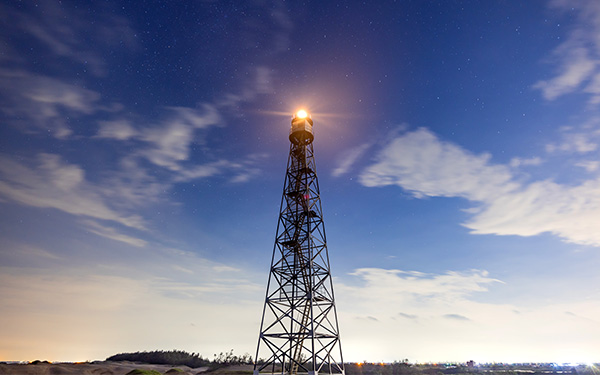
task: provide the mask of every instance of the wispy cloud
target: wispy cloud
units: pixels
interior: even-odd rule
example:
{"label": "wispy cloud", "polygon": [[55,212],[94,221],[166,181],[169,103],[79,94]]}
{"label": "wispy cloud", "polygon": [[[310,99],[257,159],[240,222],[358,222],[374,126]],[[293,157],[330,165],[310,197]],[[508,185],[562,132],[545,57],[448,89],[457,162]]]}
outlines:
{"label": "wispy cloud", "polygon": [[443,318],[452,320],[463,321],[470,321],[470,319],[462,315],[458,314],[445,314],[444,313]]}
{"label": "wispy cloud", "polygon": [[125,157],[115,170],[100,176],[92,183],[81,166],[67,162],[58,155],[41,153],[35,158],[18,161],[6,155],[0,155],[0,199],[34,207],[55,209],[83,218],[80,222],[86,230],[97,235],[137,247],[145,246],[147,241],[132,233],[131,229],[119,228],[119,225],[143,231],[145,236],[152,227],[139,213],[142,208],[147,209],[151,204],[168,203],[167,193],[176,183],[204,178],[228,172],[232,179],[249,172],[245,169],[251,169],[253,157],[246,164],[223,161],[197,166],[191,169],[183,169],[165,179],[147,173],[147,170],[139,165],[139,158]]}
{"label": "wispy cloud", "polygon": [[548,144],[546,147],[546,151],[551,152],[569,152],[586,153],[591,152],[597,149],[598,145],[590,140],[589,134],[581,133],[572,133],[566,135],[562,143],[558,145],[552,144]]}
{"label": "wispy cloud", "polygon": [[485,203],[480,212],[464,225],[472,229],[471,233],[530,236],[548,232],[558,235],[568,242],[594,246],[600,246],[600,235],[595,224],[600,220],[600,198],[597,193],[600,188],[600,179],[586,181],[578,186],[571,186],[561,185],[551,181],[540,181],[531,183],[516,192],[502,196]]}
{"label": "wispy cloud", "polygon": [[60,261],[64,259],[55,253],[41,247],[24,243],[16,243],[13,241],[8,241],[4,240],[0,242],[0,255],[2,258],[3,263],[12,263],[32,265],[42,263],[46,264],[50,261]]}
{"label": "wispy cloud", "polygon": [[69,117],[79,117],[85,115],[89,115],[102,109],[99,103],[100,96],[97,92],[53,78],[32,74],[24,71],[0,69],[0,96],[1,100],[0,110],[11,119],[10,122],[26,130],[40,132],[50,130],[51,134],[59,139],[69,137],[73,132],[68,121]]}
{"label": "wispy cloud", "polygon": [[123,242],[136,247],[142,247],[148,243],[144,240],[134,237],[118,232],[115,228],[106,226],[92,220],[86,220],[82,222],[86,225],[89,232],[96,234],[103,237],[118,241]]}
{"label": "wispy cloud", "polygon": [[534,89],[539,89],[547,100],[553,100],[561,96],[575,92],[587,93],[591,95],[589,103],[593,105],[600,103],[600,41],[597,37],[600,33],[600,3],[593,0],[579,1],[574,8],[573,2],[563,0],[555,0],[550,3],[552,8],[564,11],[574,11],[577,18],[576,26],[570,31],[565,41],[560,44],[553,52],[550,61],[557,65],[557,72],[554,77],[540,81],[533,85]]}
{"label": "wispy cloud", "polygon": [[[502,283],[481,270],[473,270],[464,272],[450,271],[440,274],[429,274],[412,271],[372,268],[356,270],[349,279],[336,281],[336,295],[341,318],[340,326],[344,328],[345,358],[371,357],[389,359],[397,358],[397,353],[402,352],[405,357],[418,359],[419,353],[430,353],[437,350],[449,358],[463,358],[466,352],[482,360],[497,360],[502,357],[525,361],[533,358],[548,359],[565,348],[574,346],[584,348],[589,344],[594,345],[600,326],[596,319],[589,320],[600,310],[600,304],[594,300],[578,303],[554,301],[540,306],[530,307],[507,303],[493,303],[481,302],[479,295],[493,293],[492,287],[502,288]],[[539,337],[547,333],[547,325],[553,326],[552,339],[540,344]],[[565,320],[565,311],[571,311],[581,318],[572,316]],[[522,338],[518,343],[514,341],[515,336]],[[368,347],[360,344],[366,341],[370,343]],[[367,317],[377,318],[377,324],[373,321]],[[582,329],[587,333],[581,336]]]}
{"label": "wispy cloud", "polygon": [[194,180],[214,176],[219,174],[235,165],[233,163],[227,160],[220,160],[218,161],[212,162],[200,165],[196,165],[190,168],[183,169],[179,172],[175,178],[175,181],[180,182]]}
{"label": "wispy cloud", "polygon": [[516,157],[512,159],[511,158],[509,165],[514,168],[517,168],[523,166],[537,166],[543,163],[543,161],[540,157],[524,158],[520,158]]}
{"label": "wispy cloud", "polygon": [[220,295],[227,296],[238,296],[243,293],[259,294],[263,289],[263,285],[256,284],[243,279],[234,278],[232,279],[216,279],[211,282],[205,282],[201,284],[194,284],[185,282],[168,280],[160,280],[152,287],[156,290],[163,294],[172,298],[183,299],[200,299],[204,297]]}
{"label": "wispy cloud", "polygon": [[592,173],[598,171],[600,168],[600,161],[595,161],[585,160],[587,161],[582,161],[575,164],[575,166],[577,166],[583,168],[588,172]]}
{"label": "wispy cloud", "polygon": [[[374,268],[360,268],[350,274],[349,284],[340,281],[336,281],[336,292],[343,308],[357,317],[374,316],[382,320],[393,319],[397,316],[410,320],[416,321],[418,317],[429,316],[431,309],[439,309],[441,305],[453,306],[461,301],[467,300],[475,293],[487,291],[490,284],[503,283],[499,280],[489,277],[487,271],[477,270],[472,270],[465,272],[449,271],[444,274],[431,274],[414,271]],[[424,308],[427,310],[423,316]]]}
{"label": "wispy cloud", "polygon": [[462,197],[478,205],[468,211],[474,215],[464,226],[471,229],[472,233],[529,236],[549,232],[559,236],[568,242],[596,246],[600,246],[600,234],[595,225],[600,219],[600,197],[597,193],[600,188],[600,179],[587,180],[578,185],[564,185],[548,180],[536,181],[528,183],[519,181],[508,166],[491,163],[489,155],[476,155],[454,144],[442,141],[429,131],[422,128],[395,138],[377,154],[376,162],[361,172],[360,181],[363,185],[372,187],[391,185],[397,185],[419,197],[431,196]]}
{"label": "wispy cloud", "polygon": [[144,167],[140,158],[125,155],[113,169],[105,173],[94,186],[103,196],[112,201],[117,202],[122,209],[129,210],[134,210],[140,207],[160,202],[165,200],[165,192],[169,191],[172,185],[172,181],[167,179],[161,179]]}
{"label": "wispy cloud", "polygon": [[275,1],[271,4],[273,5],[270,12],[271,18],[274,24],[276,32],[274,33],[273,46],[274,53],[278,53],[286,51],[290,44],[290,35],[294,27],[294,25],[288,11],[283,3]]}
{"label": "wispy cloud", "polygon": [[600,143],[600,117],[596,116],[593,116],[583,123],[575,126],[565,126],[560,129],[560,139],[556,142],[550,143],[546,145],[546,151],[549,153],[562,153],[587,154],[597,150]]}
{"label": "wispy cloud", "polygon": [[533,87],[542,91],[545,98],[549,100],[553,100],[565,94],[571,93],[581,86],[583,82],[590,78],[595,68],[595,62],[589,58],[588,49],[578,46],[579,41],[572,41],[564,44],[554,52],[561,61],[561,71],[558,76],[548,80],[537,82]]}
{"label": "wispy cloud", "polygon": [[391,140],[376,156],[377,162],[366,168],[360,175],[360,181],[363,185],[373,187],[378,186],[395,185],[400,186],[413,193],[416,197],[431,196],[458,196],[473,200],[483,201],[499,195],[505,194],[517,188],[518,184],[512,181],[512,174],[507,166],[489,164],[490,154],[475,155],[468,152],[453,143],[441,141],[435,135],[425,128],[420,128]]}
{"label": "wispy cloud", "polygon": [[349,274],[364,281],[364,286],[358,289],[368,291],[369,295],[365,294],[360,296],[362,300],[370,300],[374,301],[383,298],[392,298],[396,300],[416,298],[435,298],[441,300],[454,300],[458,298],[463,298],[476,292],[486,291],[489,284],[501,282],[502,281],[488,277],[488,272],[479,270],[473,270],[466,272],[449,271],[444,274],[428,274],[416,271],[390,270],[375,268],[360,268]]}
{"label": "wispy cloud", "polygon": [[332,174],[334,177],[338,177],[347,173],[354,164],[368,149],[372,145],[369,143],[365,143],[342,153],[338,161],[338,166],[333,170]]}
{"label": "wispy cloud", "polygon": [[225,265],[219,265],[212,267],[213,270],[220,273],[223,272],[240,272],[241,270],[234,267],[229,266]]}
{"label": "wispy cloud", "polygon": [[[135,49],[136,44],[135,33],[125,18],[117,15],[106,6],[97,8],[95,16],[102,20],[94,23],[94,27],[90,27],[88,15],[83,8],[71,7],[62,3],[52,2],[45,2],[37,4],[21,4],[17,6],[12,6],[8,3],[0,5],[0,13],[4,19],[2,23],[4,31],[7,35],[11,35],[20,43],[34,45],[55,58],[65,58],[78,65],[84,72],[88,70],[96,75],[106,75],[106,60],[102,54],[103,50],[108,48],[121,47],[124,51]],[[17,55],[7,57],[11,60],[24,62],[23,58]]]}
{"label": "wispy cloud", "polygon": [[139,133],[132,125],[130,121],[123,119],[116,119],[118,120],[102,121],[99,122],[99,129],[97,135],[98,138],[102,138],[120,140],[128,140],[135,137],[139,135]]}
{"label": "wispy cloud", "polygon": [[175,171],[182,169],[180,162],[188,159],[190,152],[190,144],[195,141],[196,137],[194,135],[196,129],[204,129],[211,126],[215,126],[221,124],[221,119],[219,114],[213,106],[205,105],[202,110],[178,107],[174,108],[170,108],[170,115],[162,122],[158,125],[148,127],[138,130],[138,137],[150,146],[139,153],[156,165]]}
{"label": "wispy cloud", "polygon": [[66,163],[57,155],[41,153],[31,167],[0,154],[0,174],[3,178],[0,182],[0,195],[7,199],[29,206],[44,208],[54,208],[74,215],[112,221],[135,229],[145,229],[145,224],[140,216],[124,214],[109,206],[103,197],[100,189],[86,181],[83,169],[75,164]]}
{"label": "wispy cloud", "polygon": [[399,316],[403,318],[410,319],[416,319],[419,317],[416,315],[412,314],[408,314],[400,312],[398,315]]}
{"label": "wispy cloud", "polygon": [[[26,132],[34,132],[63,139],[78,133],[76,128],[79,119],[104,111],[113,111],[119,105],[102,103],[100,92],[89,89],[89,73],[96,78],[106,75],[109,52],[120,50],[126,54],[136,49],[135,33],[125,18],[116,14],[107,4],[83,8],[56,2],[45,2],[38,4],[22,4],[4,3],[0,5],[0,35],[10,35],[11,39],[2,39],[7,46],[2,57],[4,61],[0,74],[0,112],[6,115],[7,122]],[[38,63],[44,66],[42,75]],[[92,11],[94,20],[90,17]]]}
{"label": "wispy cloud", "polygon": [[262,66],[249,68],[250,75],[240,79],[240,89],[234,93],[230,92],[226,93],[216,99],[214,105],[219,108],[238,114],[241,105],[253,100],[260,94],[266,94],[273,91],[273,80],[272,73],[269,67],[265,65],[260,65]]}

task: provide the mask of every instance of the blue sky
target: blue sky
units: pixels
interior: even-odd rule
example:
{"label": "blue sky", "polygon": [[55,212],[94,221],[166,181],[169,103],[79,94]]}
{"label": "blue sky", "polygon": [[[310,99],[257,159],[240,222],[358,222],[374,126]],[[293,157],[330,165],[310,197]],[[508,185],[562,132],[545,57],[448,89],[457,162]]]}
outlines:
{"label": "blue sky", "polygon": [[99,360],[118,352],[175,348],[209,355],[233,348],[238,354],[255,350],[289,146],[287,138],[292,112],[306,107],[314,117],[315,151],[345,359],[351,361],[539,361],[572,362],[598,361],[600,345],[600,230],[600,38],[600,4],[594,1],[492,2],[463,1],[304,2],[255,1],[243,2],[12,2],[0,6],[0,313],[0,360]]}

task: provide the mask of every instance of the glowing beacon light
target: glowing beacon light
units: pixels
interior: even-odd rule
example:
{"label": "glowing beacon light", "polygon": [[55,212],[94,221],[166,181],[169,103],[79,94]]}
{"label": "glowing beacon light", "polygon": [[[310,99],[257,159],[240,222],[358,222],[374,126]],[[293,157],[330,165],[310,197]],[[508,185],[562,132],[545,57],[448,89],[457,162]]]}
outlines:
{"label": "glowing beacon light", "polygon": [[293,143],[297,145],[307,145],[311,143],[314,139],[312,127],[313,127],[313,122],[309,114],[306,110],[302,109],[295,113],[293,117],[290,131],[289,140]]}

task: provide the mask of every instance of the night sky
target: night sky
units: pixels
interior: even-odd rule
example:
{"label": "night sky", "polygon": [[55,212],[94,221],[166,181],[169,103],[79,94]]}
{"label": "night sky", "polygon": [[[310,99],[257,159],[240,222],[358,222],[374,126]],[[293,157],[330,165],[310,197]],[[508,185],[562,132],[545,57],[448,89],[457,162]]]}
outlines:
{"label": "night sky", "polygon": [[224,351],[255,354],[289,148],[288,133],[292,113],[305,107],[314,118],[314,145],[344,356],[346,361],[428,361],[581,362],[600,361],[600,11],[599,1],[289,1],[31,1],[2,1],[0,17],[0,360],[93,360],[128,351],[180,349],[208,356]]}

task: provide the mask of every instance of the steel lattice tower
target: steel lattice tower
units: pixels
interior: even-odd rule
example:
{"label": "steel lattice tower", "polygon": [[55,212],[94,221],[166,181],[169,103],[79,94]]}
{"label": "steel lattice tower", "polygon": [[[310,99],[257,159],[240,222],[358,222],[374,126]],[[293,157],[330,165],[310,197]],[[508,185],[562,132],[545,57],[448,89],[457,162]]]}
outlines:
{"label": "steel lattice tower", "polygon": [[[301,373],[315,375],[319,373],[344,374],[344,368],[327,246],[313,148],[313,121],[305,111],[300,111],[293,117],[289,138],[291,143],[272,259],[254,367],[254,374],[265,373],[294,375]],[[264,362],[258,363],[260,357]]]}

